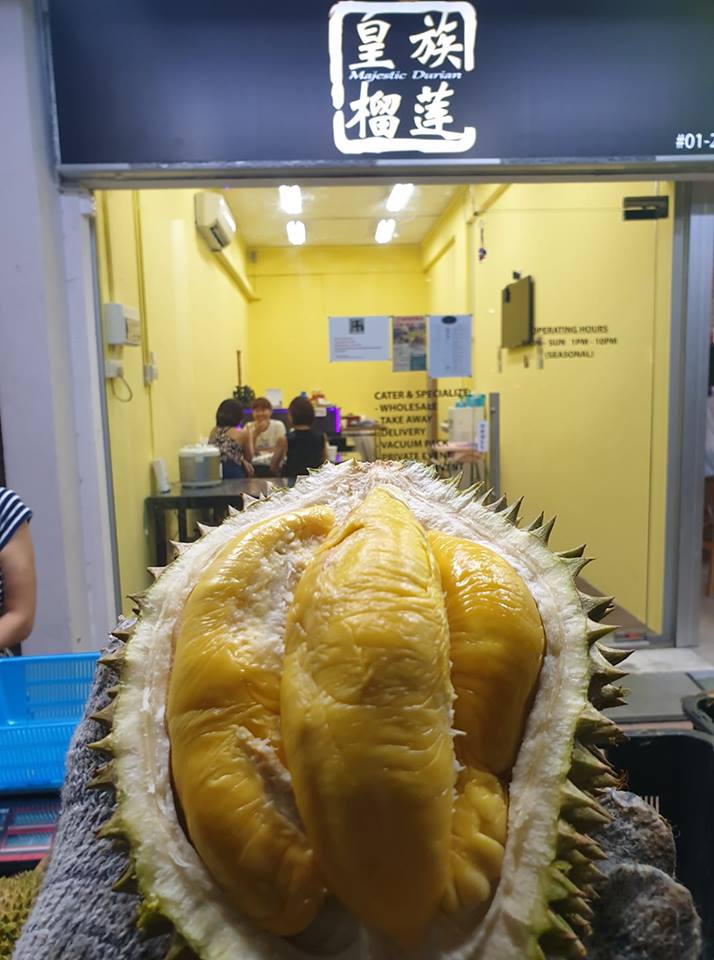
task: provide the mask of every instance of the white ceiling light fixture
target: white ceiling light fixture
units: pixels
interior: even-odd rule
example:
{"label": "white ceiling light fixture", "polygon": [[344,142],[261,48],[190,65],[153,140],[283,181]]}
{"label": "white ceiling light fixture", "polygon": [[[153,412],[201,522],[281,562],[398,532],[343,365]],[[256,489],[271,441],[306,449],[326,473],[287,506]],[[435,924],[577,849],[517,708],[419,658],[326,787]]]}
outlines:
{"label": "white ceiling light fixture", "polygon": [[297,220],[292,220],[287,222],[286,226],[287,236],[290,243],[294,245],[303,245],[306,240],[306,230],[304,222]]}
{"label": "white ceiling light fixture", "polygon": [[398,212],[404,209],[409,201],[414,190],[414,184],[410,183],[398,183],[393,186],[386,202],[386,207],[389,212]]}
{"label": "white ceiling light fixture", "polygon": [[303,207],[303,201],[301,189],[299,185],[281,185],[279,188],[279,201],[281,209],[286,213],[294,215],[302,213]]}
{"label": "white ceiling light fixture", "polygon": [[380,220],[377,226],[375,234],[375,241],[380,244],[385,244],[390,242],[394,235],[396,224],[396,222],[393,218]]}

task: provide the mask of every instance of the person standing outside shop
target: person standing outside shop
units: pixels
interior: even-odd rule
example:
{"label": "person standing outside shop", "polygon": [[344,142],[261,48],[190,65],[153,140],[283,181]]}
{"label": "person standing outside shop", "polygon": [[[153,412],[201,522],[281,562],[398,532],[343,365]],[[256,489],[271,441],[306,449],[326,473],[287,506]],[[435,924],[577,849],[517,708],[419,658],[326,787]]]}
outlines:
{"label": "person standing outside shop", "polygon": [[309,469],[314,469],[325,463],[328,457],[328,447],[326,434],[316,431],[313,427],[315,416],[314,408],[310,401],[303,397],[295,397],[290,403],[288,411],[291,429],[286,438],[280,442],[272,460],[272,467],[277,472],[280,464],[284,459],[283,475],[290,478],[308,474]]}
{"label": "person standing outside shop", "polygon": [[280,421],[272,418],[273,407],[268,397],[257,397],[251,405],[253,420],[246,424],[246,429],[250,435],[254,454],[254,467],[256,476],[269,476],[273,473],[272,468],[272,458],[276,452],[280,443],[285,440],[286,434],[285,425]]}
{"label": "person standing outside shop", "polygon": [[36,603],[36,578],[33,546],[29,526],[32,513],[15,492],[0,486],[0,656],[9,656],[30,633],[34,622]]}

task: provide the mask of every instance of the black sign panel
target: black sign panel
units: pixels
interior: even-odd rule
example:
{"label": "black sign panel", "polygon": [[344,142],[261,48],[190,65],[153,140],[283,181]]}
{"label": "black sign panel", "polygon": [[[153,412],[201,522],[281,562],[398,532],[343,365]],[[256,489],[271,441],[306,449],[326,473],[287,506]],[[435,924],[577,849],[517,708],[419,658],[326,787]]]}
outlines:
{"label": "black sign panel", "polygon": [[368,2],[357,0],[278,0],[250,6],[237,0],[50,0],[50,29],[61,164],[68,165],[273,165],[375,167],[375,161],[417,161],[471,167],[502,162],[533,164],[693,159],[714,165],[714,4],[709,0],[511,0]]}

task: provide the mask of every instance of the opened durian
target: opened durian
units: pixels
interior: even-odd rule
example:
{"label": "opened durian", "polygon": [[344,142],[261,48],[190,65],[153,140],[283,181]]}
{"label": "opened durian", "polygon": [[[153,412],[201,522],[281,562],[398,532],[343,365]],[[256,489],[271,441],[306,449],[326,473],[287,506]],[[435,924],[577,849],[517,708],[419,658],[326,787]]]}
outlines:
{"label": "opened durian", "polygon": [[614,779],[599,749],[617,736],[617,728],[596,709],[620,701],[618,664],[626,654],[598,644],[609,599],[585,597],[573,581],[585,562],[582,549],[556,555],[546,546],[552,522],[518,529],[518,509],[437,480],[420,464],[352,464],[325,467],[291,490],[252,505],[180,552],[141,601],[141,618],[122,652],[118,695],[105,719],[112,730],[97,746],[114,757],[96,781],[116,786],[117,810],[100,833],[128,841],[132,864],[120,883],[135,882],[142,896],[141,923],[164,917],[175,929],[174,954],[187,949],[203,960],[392,956],[486,960],[585,956],[581,940],[589,931],[591,885],[601,852],[587,830],[607,819],[596,793]]}

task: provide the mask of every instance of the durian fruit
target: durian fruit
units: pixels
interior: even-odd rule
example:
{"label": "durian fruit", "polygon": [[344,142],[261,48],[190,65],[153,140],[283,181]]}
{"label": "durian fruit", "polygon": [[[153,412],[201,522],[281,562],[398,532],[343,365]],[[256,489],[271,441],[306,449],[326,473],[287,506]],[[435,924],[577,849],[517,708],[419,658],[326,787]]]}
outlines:
{"label": "durian fruit", "polygon": [[0,960],[10,960],[16,942],[26,921],[39,890],[44,870],[40,864],[37,868],[7,877],[0,877]]}
{"label": "durian fruit", "polygon": [[147,931],[175,929],[172,957],[190,952],[202,960],[394,957],[505,960],[582,957],[592,914],[589,903],[601,850],[587,832],[607,819],[597,793],[615,781],[600,749],[619,737],[617,728],[598,709],[621,702],[622,652],[599,644],[611,599],[580,594],[574,579],[587,561],[581,548],[557,554],[547,547],[552,521],[518,527],[519,505],[440,481],[418,463],[329,464],[288,491],[251,504],[191,545],[177,545],[177,558],[137,602],[140,617],[120,656],[112,658],[119,674],[116,700],[102,718],[111,729],[95,748],[113,756],[96,781],[116,788],[117,807],[100,836],[129,845],[130,866],[119,886],[136,885],[142,897],[139,922]]}

